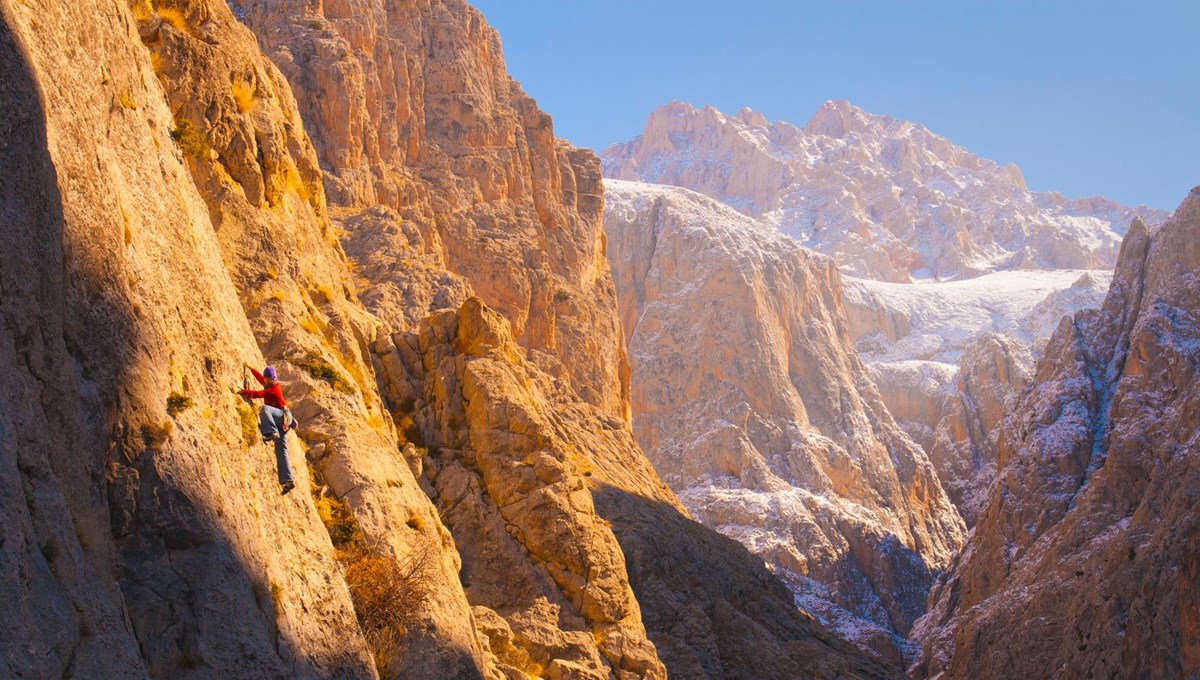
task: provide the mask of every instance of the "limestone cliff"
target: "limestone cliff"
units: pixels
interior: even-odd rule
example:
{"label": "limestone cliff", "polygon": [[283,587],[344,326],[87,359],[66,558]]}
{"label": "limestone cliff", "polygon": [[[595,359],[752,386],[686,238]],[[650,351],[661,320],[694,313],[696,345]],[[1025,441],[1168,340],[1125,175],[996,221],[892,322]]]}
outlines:
{"label": "limestone cliff", "polygon": [[[379,342],[386,374],[391,385],[407,385],[421,395],[413,402],[418,429],[431,454],[418,464],[426,487],[463,551],[463,581],[479,620],[494,622],[487,633],[503,661],[536,667],[580,667],[596,672],[607,665],[636,677],[660,677],[663,669],[654,660],[655,649],[672,678],[745,677],[885,677],[889,672],[862,656],[795,607],[788,591],[742,548],[687,519],[674,495],[660,480],[621,421],[565,392],[557,381],[528,362],[512,338],[507,321],[472,298],[459,309],[438,311],[416,330]],[[654,646],[638,641],[647,632]]]}
{"label": "limestone cliff", "polygon": [[746,544],[802,595],[828,599],[878,627],[875,646],[887,649],[886,630],[904,633],[924,610],[925,592],[934,574],[947,565],[964,538],[964,528],[926,456],[894,423],[851,345],[835,263],[703,196],[677,188],[609,181],[606,229],[633,365],[632,399],[636,436],[662,476],[699,520]]}
{"label": "limestone cliff", "polygon": [[[0,195],[6,227],[0,238],[0,404],[0,507],[9,521],[0,542],[6,608],[0,614],[0,675],[16,677],[584,678],[749,677],[895,677],[794,608],[787,590],[741,548],[690,521],[634,443],[627,419],[628,374],[599,218],[602,201],[595,159],[554,139],[548,121],[506,76],[494,33],[463,3],[322,4],[339,21],[355,8],[377,30],[339,23],[357,41],[388,37],[390,48],[425,60],[404,157],[372,168],[384,179],[340,182],[346,168],[327,140],[351,140],[367,149],[382,137],[311,109],[320,101],[289,82],[320,81],[352,61],[328,54],[296,64],[308,29],[338,36],[321,12],[275,2],[273,19],[300,32],[266,58],[243,21],[263,14],[267,4],[198,0],[87,0],[36,7],[23,0],[0,0]],[[243,360],[275,363],[302,425],[291,456],[300,488],[282,497],[249,408],[231,393]],[[386,90],[404,85],[400,73],[368,59],[361,72]],[[456,96],[462,81],[494,99]],[[687,563],[664,574],[663,564],[685,552]]]}
{"label": "limestone cliff", "polygon": [[931,593],[931,610],[914,632],[923,645],[922,660],[913,670],[921,677],[1194,677],[1200,670],[1200,634],[1195,626],[1200,597],[1196,588],[1198,518],[1196,489],[1200,483],[1196,417],[1200,298],[1200,249],[1200,191],[1194,190],[1170,219],[1153,232],[1135,222],[1122,246],[1113,282],[1102,308],[1063,320],[1051,339],[1031,381],[1004,426],[997,478],[970,540],[952,569]]}
{"label": "limestone cliff", "polygon": [[[0,499],[4,513],[0,675],[7,677],[374,677],[375,671],[325,530],[307,493],[282,498],[254,427],[243,428],[242,404],[227,388],[238,381],[241,359],[263,361],[210,215],[171,131],[180,129],[139,32],[144,26],[122,2],[83,0],[69,3],[0,2],[2,161],[0,188],[5,227],[0,236],[0,351],[5,369],[0,380]],[[199,39],[171,26],[162,26],[164,45]],[[301,456],[297,472],[303,488],[308,480]],[[245,32],[230,38],[254,44]]]}
{"label": "limestone cliff", "polygon": [[[576,149],[555,137],[551,121],[507,74],[498,35],[462,0],[413,1],[345,0],[317,4],[304,0],[256,0],[235,3],[292,85],[321,162],[334,211],[347,232],[346,247],[362,267],[364,298],[381,319],[398,328],[414,324],[434,309],[455,307],[472,292],[511,321],[515,336],[541,368],[569,384],[582,398],[626,419],[628,367],[615,314],[616,300],[605,258],[599,162],[590,151]],[[447,287],[433,284],[446,270],[459,282]]]}

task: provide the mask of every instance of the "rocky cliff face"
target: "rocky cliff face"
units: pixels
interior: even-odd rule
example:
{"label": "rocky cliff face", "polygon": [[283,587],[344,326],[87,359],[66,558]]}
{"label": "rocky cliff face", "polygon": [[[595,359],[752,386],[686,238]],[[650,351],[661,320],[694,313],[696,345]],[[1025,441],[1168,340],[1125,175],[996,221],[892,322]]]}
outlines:
{"label": "rocky cliff face", "polygon": [[1038,677],[1050,674],[1074,677],[1190,677],[1200,671],[1200,643],[1195,614],[1200,605],[1196,588],[1197,485],[1200,473],[1196,457],[1197,313],[1200,308],[1197,238],[1200,233],[1200,193],[1194,190],[1169,221],[1153,232],[1136,222],[1123,243],[1112,286],[1102,308],[1061,321],[1030,383],[1004,427],[999,474],[970,540],[949,574],[933,589],[931,611],[915,630],[924,651],[915,673],[931,677]]}
{"label": "rocky cliff face", "polygon": [[[397,2],[346,0],[319,4],[301,0],[255,0],[236,3],[291,84],[323,168],[330,201],[346,235],[346,247],[364,269],[364,298],[381,318],[396,327],[410,326],[434,309],[455,307],[472,292],[511,321],[515,336],[543,369],[567,383],[583,398],[622,418],[628,417],[628,366],[615,315],[616,301],[604,255],[600,171],[594,155],[555,138],[551,121],[506,73],[498,35],[462,0]],[[442,286],[439,277],[462,282]]]}
{"label": "rocky cliff face", "polygon": [[905,632],[924,608],[924,591],[934,573],[946,566],[963,539],[964,528],[923,452],[894,424],[851,345],[835,263],[709,199],[677,188],[609,181],[606,229],[633,365],[632,401],[637,437],[659,472],[698,519],[747,545],[804,596],[832,602],[875,625],[873,646],[886,649],[886,631]]}
{"label": "rocky cliff face", "polygon": [[[778,677],[895,677],[794,608],[787,590],[739,547],[690,521],[634,443],[627,420],[628,377],[599,222],[601,199],[595,159],[554,140],[548,121],[504,74],[497,39],[473,10],[454,2],[300,4],[89,0],[40,8],[2,0],[0,194],[8,227],[0,237],[0,355],[11,368],[0,379],[0,503],[11,521],[0,542],[7,607],[0,614],[0,674],[10,677],[103,677],[506,678],[752,677],[759,667]],[[302,426],[291,455],[300,488],[281,498],[249,408],[227,390],[240,379],[240,360],[265,361],[276,364]],[[323,99],[291,84],[324,82],[325,102],[377,116],[409,116],[403,155],[381,142],[375,161],[355,166],[348,147],[370,148],[385,137],[314,109]],[[340,31],[415,64],[410,74],[381,59],[304,51],[342,45]],[[406,113],[372,97],[409,88],[409,75],[421,82]],[[254,34],[237,21],[266,17],[257,27],[282,70],[260,53]],[[691,557],[679,570],[661,571],[679,553]],[[356,89],[355,73],[380,87]]]}
{"label": "rocky cliff face", "polygon": [[995,473],[1002,416],[1031,374],[1033,361],[1041,352],[1049,336],[1048,322],[1083,309],[1099,307],[1111,274],[1104,272],[1043,271],[1037,272],[999,272],[968,280],[930,284],[895,284],[850,278],[845,287],[851,333],[888,408],[904,430],[926,450],[940,478],[968,525],[972,525]]}
{"label": "rocky cliff face", "polygon": [[[226,387],[239,381],[240,360],[262,361],[253,323],[245,315],[221,237],[172,133],[184,118],[171,109],[146,42],[183,52],[198,46],[186,18],[167,13],[181,28],[117,3],[97,0],[35,7],[23,2],[1,2],[4,125],[2,285],[4,377],[0,392],[0,447],[6,527],[2,544],[5,599],[1,663],[5,677],[178,677],[218,673],[230,677],[372,677],[376,674],[325,530],[307,492],[282,498],[254,428],[244,429],[243,405]],[[231,46],[253,47],[253,37],[243,30],[224,36]],[[269,75],[261,61],[240,62],[252,75]],[[300,486],[309,482],[302,457],[297,457]],[[265,126],[278,122],[275,109],[264,113]],[[262,186],[246,192],[263,200]]]}
{"label": "rocky cliff face", "polygon": [[709,195],[792,236],[810,247],[834,257],[843,272],[874,279],[907,283],[912,276],[944,278],[970,276],[999,269],[1057,268],[1088,269],[1112,267],[1120,238],[1136,213],[1153,222],[1166,217],[1164,212],[1145,208],[1131,209],[1100,197],[1069,200],[1057,194],[1029,192],[1017,167],[1003,166],[979,157],[916,124],[865,112],[844,101],[829,101],[801,129],[785,122],[769,123],[762,115],[746,109],[731,117],[709,106],[702,110],[676,101],[651,113],[642,135],[603,152],[605,176],[680,186]]}

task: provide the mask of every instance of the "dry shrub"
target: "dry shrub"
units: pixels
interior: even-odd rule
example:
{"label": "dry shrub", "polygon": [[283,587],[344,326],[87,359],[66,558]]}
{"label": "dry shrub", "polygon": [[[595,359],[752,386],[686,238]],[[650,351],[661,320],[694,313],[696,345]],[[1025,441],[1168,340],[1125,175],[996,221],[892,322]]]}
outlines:
{"label": "dry shrub", "polygon": [[289,165],[285,178],[285,190],[290,191],[304,201],[308,201],[312,196],[313,192],[304,182],[298,171]]}
{"label": "dry shrub", "polygon": [[145,444],[148,448],[159,448],[169,440],[173,431],[173,423],[169,420],[159,424],[148,423],[142,426],[141,431],[142,437]]}
{"label": "dry shrub", "polygon": [[190,408],[193,404],[192,400],[185,395],[174,391],[168,396],[167,403],[167,412],[173,418],[182,412]]}
{"label": "dry shrub", "polygon": [[199,160],[206,160],[210,155],[210,147],[203,133],[187,119],[179,120],[169,134],[185,154]]}
{"label": "dry shrub", "polygon": [[345,580],[353,603],[359,625],[370,648],[379,674],[385,676],[407,629],[418,620],[417,616],[431,593],[433,556],[428,544],[423,542],[403,560],[397,560],[386,551],[370,545],[362,531],[352,510],[344,500],[327,494],[323,476],[310,463],[310,476],[315,505],[335,548],[335,555],[343,567]]}
{"label": "dry shrub", "polygon": [[430,578],[429,574],[430,552],[424,545],[400,563],[389,556],[370,551],[353,554],[345,564],[345,577],[362,631],[373,653],[377,669],[381,676],[385,675],[399,647],[401,638],[430,594]]}

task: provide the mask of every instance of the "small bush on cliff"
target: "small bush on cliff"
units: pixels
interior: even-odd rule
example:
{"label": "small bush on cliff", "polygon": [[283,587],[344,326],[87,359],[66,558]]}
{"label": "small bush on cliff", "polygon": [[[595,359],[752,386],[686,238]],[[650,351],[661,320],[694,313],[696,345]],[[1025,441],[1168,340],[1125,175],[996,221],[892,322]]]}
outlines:
{"label": "small bush on cliff", "polygon": [[208,158],[210,154],[210,148],[206,139],[199,129],[188,120],[179,120],[169,134],[185,154],[198,160],[203,160]]}
{"label": "small bush on cliff", "polygon": [[311,352],[300,359],[292,360],[295,365],[303,369],[315,378],[326,382],[335,389],[346,394],[353,394],[353,387],[347,379],[331,364],[318,354]]}
{"label": "small bush on cliff", "polygon": [[192,406],[192,400],[185,395],[174,391],[168,396],[167,403],[167,412],[173,418],[182,412],[188,409]]}
{"label": "small bush on cliff", "polygon": [[182,12],[176,9],[168,8],[157,8],[156,12],[159,18],[165,23],[177,30],[183,33],[188,33],[188,28],[186,18]]}
{"label": "small bush on cliff", "polygon": [[244,82],[238,81],[231,84],[231,93],[238,109],[243,114],[252,112],[256,104],[255,92],[253,86]]}
{"label": "small bush on cliff", "polygon": [[146,424],[141,427],[141,432],[144,443],[149,448],[159,448],[169,440],[173,431],[173,423],[170,421],[165,421],[160,424]]}

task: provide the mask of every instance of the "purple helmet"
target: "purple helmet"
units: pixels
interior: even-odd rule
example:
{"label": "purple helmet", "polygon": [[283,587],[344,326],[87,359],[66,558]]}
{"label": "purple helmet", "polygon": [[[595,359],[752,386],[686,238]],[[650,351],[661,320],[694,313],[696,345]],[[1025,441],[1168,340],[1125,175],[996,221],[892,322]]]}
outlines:
{"label": "purple helmet", "polygon": [[268,379],[275,380],[277,379],[277,374],[276,370],[274,366],[266,366],[263,372],[263,376]]}

